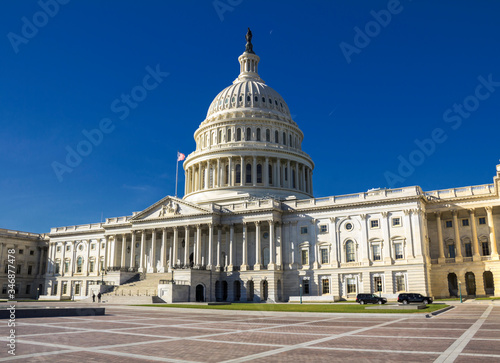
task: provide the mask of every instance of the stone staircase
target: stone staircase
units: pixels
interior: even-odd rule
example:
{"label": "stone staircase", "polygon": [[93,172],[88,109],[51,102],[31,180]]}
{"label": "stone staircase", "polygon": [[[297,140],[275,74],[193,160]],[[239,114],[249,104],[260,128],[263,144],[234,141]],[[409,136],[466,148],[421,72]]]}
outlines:
{"label": "stone staircase", "polygon": [[145,275],[143,279],[141,279],[139,274],[135,277],[126,283],[116,287],[111,291],[104,294],[103,299],[111,298],[113,296],[147,296],[152,297],[157,296],[157,290],[160,280],[170,280],[172,277],[172,273],[150,273]]}

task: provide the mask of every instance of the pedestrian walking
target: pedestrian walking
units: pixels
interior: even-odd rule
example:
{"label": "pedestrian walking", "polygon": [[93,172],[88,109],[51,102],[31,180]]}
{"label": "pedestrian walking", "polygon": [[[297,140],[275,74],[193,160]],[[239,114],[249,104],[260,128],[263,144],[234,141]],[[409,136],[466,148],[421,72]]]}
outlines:
{"label": "pedestrian walking", "polygon": [[95,304],[95,297],[96,299],[95,293],[92,293],[92,299]]}
{"label": "pedestrian walking", "polygon": [[98,297],[98,301],[100,304],[101,300],[101,296],[102,296],[100,292],[99,292],[97,296]]}

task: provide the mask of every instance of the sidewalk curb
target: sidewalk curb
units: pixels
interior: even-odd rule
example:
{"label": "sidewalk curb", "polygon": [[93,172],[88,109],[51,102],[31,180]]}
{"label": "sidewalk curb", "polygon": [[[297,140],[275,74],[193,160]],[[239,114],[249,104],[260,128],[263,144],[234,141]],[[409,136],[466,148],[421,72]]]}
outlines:
{"label": "sidewalk curb", "polygon": [[438,315],[443,313],[451,309],[455,308],[454,304],[439,310],[437,310],[433,312],[426,315],[426,318],[431,318]]}

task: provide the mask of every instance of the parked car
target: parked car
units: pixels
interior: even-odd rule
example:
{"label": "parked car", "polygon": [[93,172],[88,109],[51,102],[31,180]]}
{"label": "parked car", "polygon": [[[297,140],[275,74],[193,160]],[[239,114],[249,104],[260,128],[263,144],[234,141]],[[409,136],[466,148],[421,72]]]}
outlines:
{"label": "parked car", "polygon": [[369,303],[376,304],[385,304],[387,301],[387,299],[376,295],[374,294],[358,294],[356,298],[356,302],[360,304],[365,304]]}
{"label": "parked car", "polygon": [[412,293],[402,293],[398,295],[398,303],[407,304],[412,303],[416,303],[431,304],[434,300],[430,297],[424,296],[420,294]]}

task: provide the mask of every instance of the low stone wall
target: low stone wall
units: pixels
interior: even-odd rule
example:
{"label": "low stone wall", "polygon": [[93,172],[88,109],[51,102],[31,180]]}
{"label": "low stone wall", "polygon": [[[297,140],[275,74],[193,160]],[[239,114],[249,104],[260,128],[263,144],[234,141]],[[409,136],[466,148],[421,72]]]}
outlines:
{"label": "low stone wall", "polygon": [[[302,296],[302,302],[332,302],[339,301],[339,297],[338,296],[330,295],[326,295],[322,296]],[[300,296],[290,296],[289,298],[289,302],[300,302]]]}

